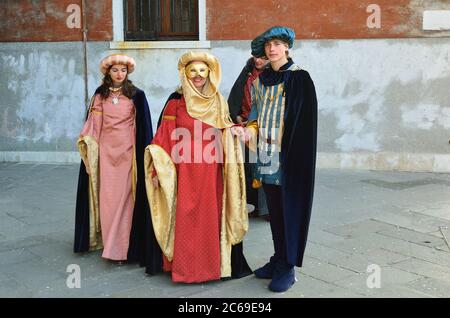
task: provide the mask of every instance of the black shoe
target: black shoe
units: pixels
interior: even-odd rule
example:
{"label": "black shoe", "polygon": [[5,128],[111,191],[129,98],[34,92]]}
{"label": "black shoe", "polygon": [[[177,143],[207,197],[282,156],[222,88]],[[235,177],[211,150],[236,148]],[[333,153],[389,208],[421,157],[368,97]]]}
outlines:
{"label": "black shoe", "polygon": [[266,279],[271,279],[274,271],[275,270],[275,266],[277,262],[274,256],[273,255],[270,259],[270,261],[263,266],[255,270],[254,273],[257,278]]}
{"label": "black shoe", "polygon": [[294,284],[296,280],[295,275],[294,266],[291,265],[284,261],[278,261],[276,264],[271,283],[269,285],[269,289],[274,292],[284,292],[288,290]]}

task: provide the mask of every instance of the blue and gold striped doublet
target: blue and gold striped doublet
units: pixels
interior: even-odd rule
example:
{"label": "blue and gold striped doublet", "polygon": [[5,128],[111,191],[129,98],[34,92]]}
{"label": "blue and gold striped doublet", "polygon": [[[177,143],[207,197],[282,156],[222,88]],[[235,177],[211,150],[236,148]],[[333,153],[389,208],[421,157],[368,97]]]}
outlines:
{"label": "blue and gold striped doublet", "polygon": [[280,160],[282,133],[283,133],[285,105],[284,86],[283,82],[277,85],[269,86],[264,86],[258,78],[253,82],[252,91],[252,109],[248,121],[257,120],[259,129],[257,171],[255,178],[265,183],[279,185],[281,181]]}

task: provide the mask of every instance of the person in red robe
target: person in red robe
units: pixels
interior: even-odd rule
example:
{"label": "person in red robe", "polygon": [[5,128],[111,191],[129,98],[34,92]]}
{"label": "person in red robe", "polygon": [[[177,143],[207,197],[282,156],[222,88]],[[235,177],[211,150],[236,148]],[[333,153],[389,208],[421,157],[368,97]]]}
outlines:
{"label": "person in red robe", "polygon": [[248,229],[248,217],[246,207],[245,182],[242,149],[238,138],[231,134],[232,121],[229,115],[228,104],[218,90],[221,77],[221,69],[218,59],[208,53],[189,52],[180,57],[178,67],[181,83],[181,87],[169,97],[161,116],[160,125],[151,144],[146,148],[144,161],[145,165],[147,191],[155,233],[164,255],[164,270],[170,271],[174,282],[196,283],[231,277],[242,277],[252,273],[242,254],[242,241]]}

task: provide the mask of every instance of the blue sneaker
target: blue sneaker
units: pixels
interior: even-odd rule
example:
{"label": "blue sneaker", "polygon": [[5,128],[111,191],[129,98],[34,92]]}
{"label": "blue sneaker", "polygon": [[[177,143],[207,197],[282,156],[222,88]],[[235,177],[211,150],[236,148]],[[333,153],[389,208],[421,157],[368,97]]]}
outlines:
{"label": "blue sneaker", "polygon": [[295,275],[294,266],[288,264],[284,261],[277,261],[276,265],[271,283],[269,285],[269,289],[274,292],[285,292],[294,284],[296,280]]}
{"label": "blue sneaker", "polygon": [[273,275],[277,261],[273,255],[268,262],[263,266],[255,270],[254,273],[257,278],[266,279],[271,279]]}

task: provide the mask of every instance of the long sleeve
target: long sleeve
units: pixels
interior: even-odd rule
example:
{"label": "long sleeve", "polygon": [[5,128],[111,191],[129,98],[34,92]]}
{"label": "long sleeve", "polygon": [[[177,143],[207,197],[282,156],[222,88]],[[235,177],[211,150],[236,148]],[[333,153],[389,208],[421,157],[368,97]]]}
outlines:
{"label": "long sleeve", "polygon": [[100,213],[99,206],[99,141],[102,125],[102,103],[100,94],[96,94],[94,97],[90,107],[88,117],[78,139],[77,144],[81,157],[86,168],[86,171],[89,175],[89,245],[89,249],[92,250],[98,249],[103,247],[101,239]]}
{"label": "long sleeve", "polygon": [[80,137],[89,136],[93,136],[98,143],[98,139],[99,141],[102,125],[103,113],[101,97],[99,94],[95,94],[93,102],[89,110],[88,118],[85,123],[80,133]]}
{"label": "long sleeve", "polygon": [[[178,99],[170,99],[162,113],[160,124],[150,145],[146,147],[144,157],[144,166],[147,197],[151,208],[152,222],[157,240],[165,256],[172,261],[173,253],[175,215],[176,207],[177,183],[177,176],[176,165],[171,156],[172,150],[176,141],[172,136],[176,126],[176,111],[178,103]],[[151,180],[157,173],[160,185],[157,189],[152,183]]]}
{"label": "long sleeve", "polygon": [[[101,97],[98,93],[94,97],[90,107],[88,117],[81,131],[77,144],[81,157],[86,167],[87,174],[91,174],[91,169],[96,169],[98,161],[98,153],[99,141],[102,127],[103,113]],[[92,167],[94,163],[95,167]]]}

